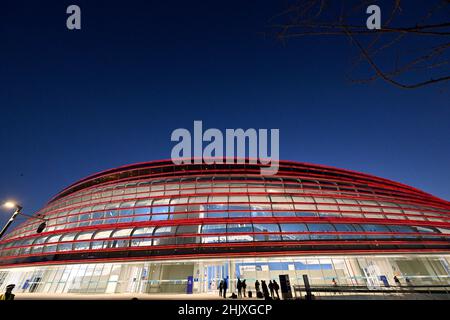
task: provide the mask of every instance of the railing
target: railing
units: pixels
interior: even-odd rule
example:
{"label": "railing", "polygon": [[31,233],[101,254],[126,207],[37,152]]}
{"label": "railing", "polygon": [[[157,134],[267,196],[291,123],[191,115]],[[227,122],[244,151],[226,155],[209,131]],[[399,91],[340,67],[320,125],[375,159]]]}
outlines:
{"label": "railing", "polygon": [[[404,296],[417,294],[416,295],[428,294],[447,295],[450,300],[450,284],[444,285],[409,285],[401,286],[403,285],[395,286],[349,286],[345,285],[321,286],[310,286],[312,287],[298,285],[294,285],[293,288],[295,298],[301,298],[304,291],[306,299],[311,299],[314,297],[314,293],[334,294],[359,295],[394,295],[399,294]],[[299,297],[297,295],[299,292]]]}

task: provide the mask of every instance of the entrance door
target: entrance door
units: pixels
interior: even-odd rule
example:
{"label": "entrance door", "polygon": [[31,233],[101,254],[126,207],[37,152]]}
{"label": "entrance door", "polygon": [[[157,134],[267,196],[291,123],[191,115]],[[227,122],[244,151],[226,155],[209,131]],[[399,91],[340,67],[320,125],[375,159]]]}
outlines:
{"label": "entrance door", "polygon": [[203,292],[214,293],[218,293],[220,281],[228,276],[228,268],[227,263],[214,263],[212,264],[205,264],[204,269],[204,279]]}

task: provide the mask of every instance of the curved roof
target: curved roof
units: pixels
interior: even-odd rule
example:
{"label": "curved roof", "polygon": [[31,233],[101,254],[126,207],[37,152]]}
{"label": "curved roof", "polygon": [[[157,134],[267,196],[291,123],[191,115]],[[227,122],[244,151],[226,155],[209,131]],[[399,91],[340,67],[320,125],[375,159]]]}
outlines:
{"label": "curved roof", "polygon": [[327,166],[280,160],[278,174],[271,176],[261,175],[261,168],[269,166],[247,159],[240,159],[242,163],[190,163],[178,165],[169,160],[161,160],[128,165],[96,173],[78,181],[61,191],[38,213],[48,220],[48,227],[38,235],[36,229],[39,221],[29,219],[0,240],[0,265],[58,264],[87,260],[110,260],[168,259],[176,255],[181,258],[263,254],[268,255],[280,255],[316,253],[373,252],[446,252],[450,251],[450,203],[410,186],[371,175]]}
{"label": "curved roof", "polygon": [[[215,169],[230,169],[237,170],[240,168],[247,171],[250,169],[258,170],[265,165],[258,164],[251,164],[248,159],[244,159],[246,164],[230,164],[226,163],[222,164],[190,164],[176,165],[169,159],[165,159],[126,165],[102,171],[88,176],[72,184],[64,189],[51,199],[49,203],[75,192],[91,186],[99,185],[107,182],[133,178],[137,179],[142,175],[149,174],[161,177],[170,177],[182,172],[184,174],[197,168],[196,174],[203,173],[208,174]],[[387,188],[390,188],[412,194],[445,204],[450,205],[450,202],[439,198],[416,188],[397,182],[391,180],[360,172],[323,165],[312,164],[303,162],[281,160],[279,163],[279,172],[274,176],[280,176],[287,173],[293,174],[303,172],[313,173],[324,176],[322,178],[337,177],[346,178],[362,182],[380,184]]]}

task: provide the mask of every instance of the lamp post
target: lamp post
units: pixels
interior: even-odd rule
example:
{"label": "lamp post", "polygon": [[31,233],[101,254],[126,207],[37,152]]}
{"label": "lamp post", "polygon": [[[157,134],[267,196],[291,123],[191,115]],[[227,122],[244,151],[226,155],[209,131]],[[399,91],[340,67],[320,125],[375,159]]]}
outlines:
{"label": "lamp post", "polygon": [[0,232],[0,240],[4,234],[12,223],[16,217],[20,212],[22,209],[22,207],[14,202],[9,201],[5,203],[4,202],[3,206],[10,209],[15,208],[15,210],[14,212],[3,228]]}
{"label": "lamp post", "polygon": [[11,201],[8,201],[3,204],[4,207],[11,209],[15,208],[14,212],[3,228],[0,232],[0,240],[4,234],[15,219],[17,215],[21,214],[22,215],[37,219],[43,220],[43,222],[38,226],[37,233],[41,233],[44,229],[46,227],[46,223],[47,219],[42,218],[34,216],[26,215],[28,214],[21,213],[22,207],[16,203]]}

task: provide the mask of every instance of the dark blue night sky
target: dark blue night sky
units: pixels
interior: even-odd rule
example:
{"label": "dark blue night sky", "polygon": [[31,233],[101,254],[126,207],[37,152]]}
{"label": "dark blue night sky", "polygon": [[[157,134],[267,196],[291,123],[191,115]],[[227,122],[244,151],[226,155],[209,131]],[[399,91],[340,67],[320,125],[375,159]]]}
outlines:
{"label": "dark blue night sky", "polygon": [[[411,185],[450,201],[450,93],[434,87],[412,90],[402,90],[381,82],[364,85],[350,83],[346,77],[354,51],[344,38],[304,38],[291,41],[285,46],[271,38],[264,38],[269,18],[284,9],[284,1],[229,0],[225,1],[35,1],[5,0],[0,4],[0,102],[1,114],[0,137],[0,199],[14,198],[21,202],[28,213],[34,213],[61,189],[81,178],[98,171],[135,162],[170,158],[171,146],[170,133],[180,127],[192,129],[194,120],[202,120],[205,128],[280,128],[280,155],[282,159],[322,164],[365,172]],[[82,31],[68,31],[65,26],[67,6],[74,3],[82,8]],[[4,222],[10,213],[2,210],[0,222]]]}

